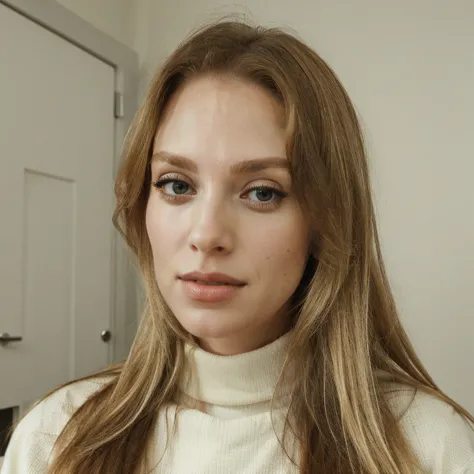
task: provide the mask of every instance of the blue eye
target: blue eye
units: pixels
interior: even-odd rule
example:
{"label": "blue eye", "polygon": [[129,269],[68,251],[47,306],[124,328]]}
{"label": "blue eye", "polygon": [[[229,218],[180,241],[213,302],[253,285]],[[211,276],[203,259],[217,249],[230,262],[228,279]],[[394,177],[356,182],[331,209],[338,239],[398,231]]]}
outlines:
{"label": "blue eye", "polygon": [[253,195],[254,195],[256,199],[260,202],[267,202],[273,200],[271,199],[275,197],[275,190],[267,187],[261,187],[253,189],[249,193],[249,197]]}
{"label": "blue eye", "polygon": [[175,179],[164,179],[153,183],[153,186],[161,190],[166,194],[173,196],[174,195],[184,195],[188,193],[190,189],[190,185],[184,181]]}
{"label": "blue eye", "polygon": [[267,204],[269,205],[277,203],[282,199],[287,196],[287,194],[277,189],[271,187],[265,186],[258,186],[251,189],[246,193],[251,201],[256,204]]}

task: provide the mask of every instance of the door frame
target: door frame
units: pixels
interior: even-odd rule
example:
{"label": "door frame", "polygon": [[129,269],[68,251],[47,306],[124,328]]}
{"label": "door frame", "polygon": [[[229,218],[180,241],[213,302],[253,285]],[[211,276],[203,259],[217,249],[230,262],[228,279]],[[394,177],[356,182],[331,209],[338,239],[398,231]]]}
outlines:
{"label": "door frame", "polygon": [[[114,68],[115,74],[115,99],[121,101],[119,114],[113,110],[109,112],[115,115],[114,140],[114,177],[120,165],[121,149],[124,138],[137,109],[138,101],[138,55],[134,51],[93,26],[54,0],[0,0],[0,3],[40,25]],[[127,357],[138,321],[138,312],[137,279],[132,264],[132,259],[124,241],[117,232],[113,231],[110,237],[112,241],[111,276],[110,329],[112,333],[111,343],[109,343],[108,362],[113,363],[123,360]],[[111,200],[115,198],[111,189]]]}

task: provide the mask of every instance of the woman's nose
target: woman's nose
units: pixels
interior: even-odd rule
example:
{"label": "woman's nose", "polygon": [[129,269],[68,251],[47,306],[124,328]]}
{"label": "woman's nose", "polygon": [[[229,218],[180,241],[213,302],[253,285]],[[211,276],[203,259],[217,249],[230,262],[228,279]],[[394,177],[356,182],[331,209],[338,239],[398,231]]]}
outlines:
{"label": "woman's nose", "polygon": [[198,252],[209,253],[214,252],[222,254],[230,253],[233,248],[234,240],[231,228],[231,217],[229,211],[220,206],[210,203],[204,203],[195,207],[192,221],[188,241],[190,247],[193,251]]}

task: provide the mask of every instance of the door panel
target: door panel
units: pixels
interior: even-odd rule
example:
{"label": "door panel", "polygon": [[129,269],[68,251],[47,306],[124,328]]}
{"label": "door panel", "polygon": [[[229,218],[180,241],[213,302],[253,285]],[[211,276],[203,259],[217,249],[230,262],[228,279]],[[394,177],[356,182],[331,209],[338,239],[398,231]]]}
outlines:
{"label": "door panel", "polygon": [[0,346],[0,408],[20,405],[37,398],[53,387],[69,379],[87,374],[108,364],[109,346],[100,339],[100,332],[110,326],[112,291],[112,237],[114,133],[113,101],[115,72],[113,68],[58,36],[0,4],[0,219],[0,332],[23,337],[22,341]]}

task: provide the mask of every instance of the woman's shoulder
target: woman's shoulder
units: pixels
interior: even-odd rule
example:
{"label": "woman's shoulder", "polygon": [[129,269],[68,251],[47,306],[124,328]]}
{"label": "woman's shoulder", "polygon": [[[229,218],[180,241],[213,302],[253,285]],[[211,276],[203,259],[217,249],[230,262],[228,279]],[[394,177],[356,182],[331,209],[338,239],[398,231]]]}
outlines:
{"label": "woman's shoulder", "polygon": [[437,473],[457,473],[461,474],[474,473],[474,434],[469,422],[448,403],[441,399],[420,389],[414,389],[407,386],[391,384],[387,392],[387,399],[394,415],[398,419],[404,433],[422,464],[428,472]]}
{"label": "woman's shoulder", "polygon": [[2,469],[2,473],[15,474],[28,474],[34,472],[45,472],[50,460],[50,457],[55,441],[73,414],[89,397],[102,388],[111,378],[92,378],[71,383],[56,390],[34,405],[18,424],[13,433],[6,452]]}
{"label": "woman's shoulder", "polygon": [[67,422],[73,414],[89,397],[102,388],[111,378],[101,378],[97,377],[73,382],[56,390],[35,405],[27,414],[19,424],[18,428],[22,423],[30,428],[55,435],[59,435]]}

